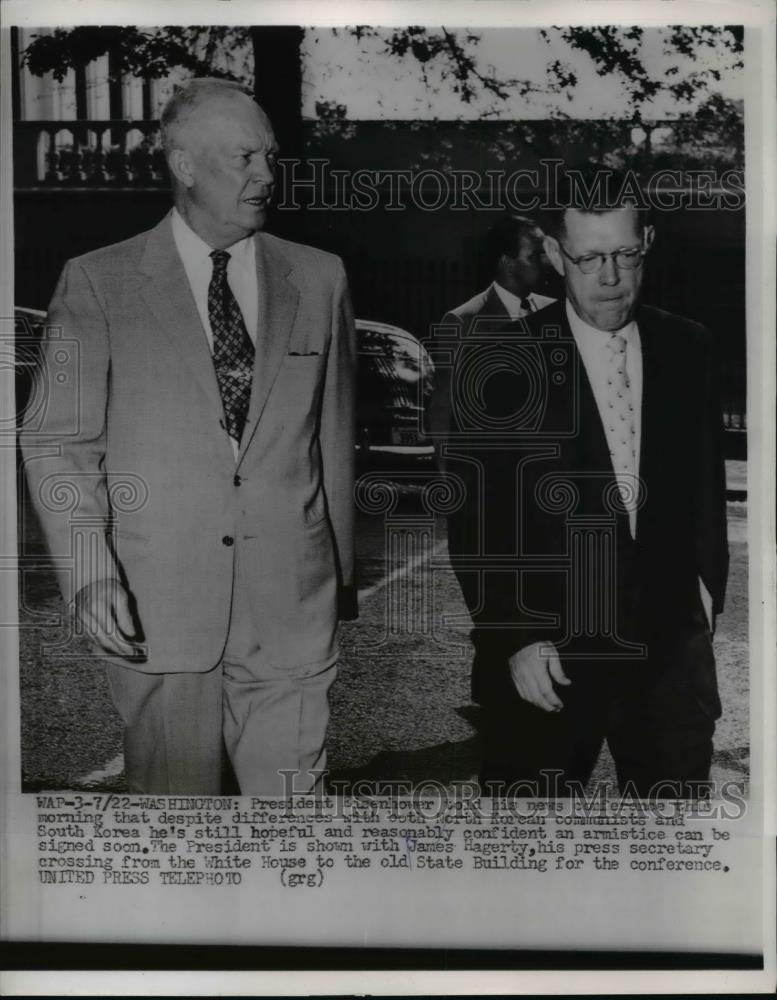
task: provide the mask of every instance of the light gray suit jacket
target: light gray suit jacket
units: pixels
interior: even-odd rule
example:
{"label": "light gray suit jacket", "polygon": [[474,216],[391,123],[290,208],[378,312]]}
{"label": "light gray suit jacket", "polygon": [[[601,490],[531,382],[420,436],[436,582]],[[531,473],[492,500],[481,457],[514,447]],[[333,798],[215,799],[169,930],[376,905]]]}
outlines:
{"label": "light gray suit jacket", "polygon": [[21,435],[28,482],[67,601],[85,585],[104,577],[122,578],[136,601],[148,657],[138,668],[148,672],[207,671],[220,661],[228,633],[235,557],[239,554],[263,656],[270,667],[315,669],[335,659],[338,604],[345,618],[354,615],[352,514],[355,350],[354,326],[342,262],[335,256],[262,233],[255,236],[259,295],[259,321],[250,408],[237,462],[223,426],[223,409],[211,354],[167,216],[151,231],[67,262],[50,307],[41,374],[46,409]]}

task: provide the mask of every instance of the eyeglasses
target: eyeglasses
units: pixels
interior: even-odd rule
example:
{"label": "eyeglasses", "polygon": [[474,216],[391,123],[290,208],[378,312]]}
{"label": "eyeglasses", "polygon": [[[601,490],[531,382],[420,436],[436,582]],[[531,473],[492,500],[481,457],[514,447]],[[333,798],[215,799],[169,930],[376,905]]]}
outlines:
{"label": "eyeglasses", "polygon": [[641,265],[642,261],[648,250],[642,247],[622,248],[610,253],[590,253],[575,257],[571,255],[564,249],[563,245],[558,243],[562,253],[585,274],[591,274],[600,271],[607,259],[612,259],[617,269],[634,269]]}

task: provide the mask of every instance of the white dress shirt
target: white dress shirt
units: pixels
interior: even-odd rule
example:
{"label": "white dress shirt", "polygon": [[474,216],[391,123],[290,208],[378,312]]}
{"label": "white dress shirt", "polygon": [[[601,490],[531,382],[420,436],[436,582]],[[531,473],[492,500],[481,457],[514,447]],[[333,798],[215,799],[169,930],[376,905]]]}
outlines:
{"label": "white dress shirt", "polygon": [[[591,386],[610,450],[618,451],[614,438],[615,432],[610,433],[607,417],[608,392],[607,387],[607,372],[609,357],[608,342],[613,334],[618,334],[627,341],[626,370],[631,390],[634,415],[634,441],[635,463],[634,475],[639,476],[641,443],[641,410],[643,377],[641,343],[636,322],[632,321],[620,330],[609,332],[592,327],[578,316],[568,299],[566,303],[567,318]],[[632,534],[636,531],[636,509],[629,512]]]}
{"label": "white dress shirt", "polygon": [[[518,296],[508,290],[495,281],[493,281],[492,286],[505,308],[511,320],[520,319],[541,308],[534,299],[532,293],[525,296]],[[545,300],[544,304],[552,300]]]}
{"label": "white dress shirt", "polygon": [[[608,353],[607,343],[612,333],[596,329],[581,319],[567,298],[566,305],[567,318],[591,386],[610,450],[614,450],[615,446],[611,441],[606,417],[607,407],[607,375]],[[643,382],[642,348],[637,324],[633,321],[625,327],[615,332],[627,341],[626,368],[632,394],[632,404],[634,408],[635,454],[635,475],[639,476],[641,447],[641,410]],[[699,586],[702,603],[709,623],[712,628],[712,598],[700,577]],[[637,510],[629,509],[629,518],[632,537],[636,536]]]}
{"label": "white dress shirt", "polygon": [[[171,220],[174,240],[184,267],[211,354],[213,353],[213,335],[208,314],[208,292],[213,270],[213,262],[210,255],[214,250],[192,230],[174,207]],[[227,282],[239,306],[249,336],[256,345],[258,321],[258,282],[257,278],[254,239],[249,236],[227,248],[230,258],[227,264]],[[239,452],[238,442],[230,436],[230,442],[236,460]]]}
{"label": "white dress shirt", "polygon": [[[213,349],[213,337],[208,314],[208,290],[212,275],[213,263],[210,257],[213,249],[192,230],[175,208],[172,211],[172,228],[174,240],[188,279],[211,353]],[[227,248],[230,256],[227,266],[227,281],[240,308],[248,334],[254,344],[256,343],[258,320],[258,289],[254,239],[249,236]]]}

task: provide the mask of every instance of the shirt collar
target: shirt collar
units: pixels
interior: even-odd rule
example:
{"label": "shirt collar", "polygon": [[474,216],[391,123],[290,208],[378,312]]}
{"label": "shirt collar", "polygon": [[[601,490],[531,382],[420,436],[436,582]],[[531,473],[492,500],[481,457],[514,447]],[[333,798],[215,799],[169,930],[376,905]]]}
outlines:
{"label": "shirt collar", "polygon": [[507,310],[508,314],[516,316],[529,311],[529,295],[521,297],[505,288],[496,281],[493,281],[493,288]]}
{"label": "shirt collar", "polygon": [[603,331],[592,326],[578,316],[571,303],[567,297],[566,302],[566,313],[573,334],[576,339],[584,337],[590,341],[594,339],[604,343],[612,336],[616,334],[621,336],[630,344],[634,343],[637,336],[637,328],[636,323],[633,319],[621,329],[613,331]]}
{"label": "shirt collar", "polygon": [[[192,262],[200,262],[206,260],[210,266],[210,254],[214,251],[188,224],[174,206],[172,210],[171,223],[176,244],[183,258]],[[241,269],[249,270],[253,268],[255,258],[254,241],[253,236],[248,236],[227,248],[230,255],[230,265],[233,261]]]}

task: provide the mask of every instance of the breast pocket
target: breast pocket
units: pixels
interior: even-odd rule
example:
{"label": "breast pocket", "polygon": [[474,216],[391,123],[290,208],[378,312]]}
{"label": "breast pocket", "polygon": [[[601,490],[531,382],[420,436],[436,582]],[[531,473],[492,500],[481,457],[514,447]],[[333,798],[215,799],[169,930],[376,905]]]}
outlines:
{"label": "breast pocket", "polygon": [[296,415],[297,419],[304,418],[317,412],[321,394],[327,356],[320,354],[307,354],[305,355],[287,355],[283,361],[273,388],[274,403],[288,416]]}
{"label": "breast pocket", "polygon": [[325,367],[326,355],[318,354],[289,354],[284,357],[279,374],[279,379],[285,382],[315,380],[319,378]]}

